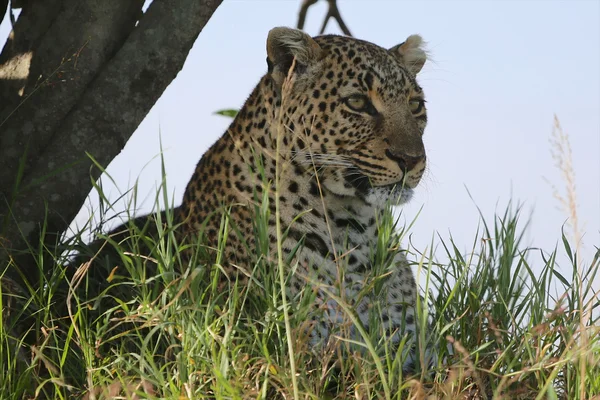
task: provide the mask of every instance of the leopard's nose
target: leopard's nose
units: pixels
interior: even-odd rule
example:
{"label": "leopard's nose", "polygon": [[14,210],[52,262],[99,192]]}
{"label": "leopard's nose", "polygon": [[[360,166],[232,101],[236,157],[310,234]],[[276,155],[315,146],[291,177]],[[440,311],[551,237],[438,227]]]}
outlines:
{"label": "leopard's nose", "polygon": [[399,166],[403,173],[406,173],[414,169],[416,165],[425,159],[425,154],[416,155],[416,156],[406,154],[402,152],[392,152],[389,148],[386,152],[387,157],[395,161]]}

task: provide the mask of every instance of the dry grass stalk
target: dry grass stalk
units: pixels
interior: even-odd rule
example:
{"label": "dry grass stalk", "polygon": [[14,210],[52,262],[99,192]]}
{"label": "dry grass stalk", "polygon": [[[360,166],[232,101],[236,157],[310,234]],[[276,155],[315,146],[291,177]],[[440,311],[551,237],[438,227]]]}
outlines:
{"label": "dry grass stalk", "polygon": [[[582,376],[585,376],[587,361],[585,356],[589,340],[588,335],[589,333],[586,327],[588,321],[591,316],[591,303],[594,299],[588,299],[589,303],[586,307],[583,291],[584,287],[583,277],[585,276],[580,258],[580,252],[582,236],[578,220],[575,175],[573,164],[572,151],[568,135],[563,129],[558,118],[555,113],[551,141],[551,153],[557,168],[561,171],[561,175],[565,184],[565,192],[563,196],[553,184],[554,197],[560,202],[563,209],[569,217],[567,223],[571,228],[572,239],[575,244],[575,251],[573,260],[576,264],[578,285],[579,290],[576,294],[582,309],[578,310],[580,314],[579,323],[579,339],[578,343],[579,347],[578,356],[579,366]],[[585,398],[585,380],[581,378],[579,398]]]}

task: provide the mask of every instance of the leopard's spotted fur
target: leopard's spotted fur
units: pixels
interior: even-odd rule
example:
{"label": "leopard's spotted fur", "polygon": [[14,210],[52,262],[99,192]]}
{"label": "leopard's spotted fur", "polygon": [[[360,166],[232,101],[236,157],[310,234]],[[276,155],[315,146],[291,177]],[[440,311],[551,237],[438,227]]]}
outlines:
{"label": "leopard's spotted fur", "polygon": [[[285,28],[274,28],[267,39],[268,69],[228,129],[201,159],[187,187],[178,216],[182,236],[195,237],[201,231],[210,246],[216,247],[222,220],[222,211],[227,210],[232,225],[222,259],[230,277],[234,275],[243,282],[253,269],[255,260],[247,251],[256,245],[253,224],[256,199],[267,192],[272,215],[269,221],[270,254],[276,254],[275,192],[274,183],[279,178],[280,221],[284,230],[290,228],[282,244],[285,259],[302,240],[303,245],[291,261],[297,268],[288,289],[292,297],[308,284],[322,286],[351,302],[362,323],[369,329],[369,305],[377,299],[382,308],[381,320],[384,328],[398,341],[403,333],[415,331],[415,305],[417,290],[412,272],[403,255],[398,255],[387,274],[381,291],[360,297],[359,293],[372,278],[371,255],[377,239],[377,221],[387,201],[398,205],[408,200],[427,166],[422,137],[427,119],[423,93],[415,78],[426,60],[420,37],[412,35],[403,43],[388,50],[365,41],[330,35],[312,38],[301,31]],[[316,326],[314,338],[328,337],[341,320],[335,303],[321,290],[317,290],[317,303],[325,306],[325,315]]]}

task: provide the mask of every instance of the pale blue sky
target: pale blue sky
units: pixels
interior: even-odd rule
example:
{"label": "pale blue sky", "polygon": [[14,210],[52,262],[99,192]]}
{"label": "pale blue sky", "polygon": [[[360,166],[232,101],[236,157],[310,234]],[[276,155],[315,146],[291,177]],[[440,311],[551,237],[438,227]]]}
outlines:
{"label": "pale blue sky", "polygon": [[[424,250],[437,230],[446,239],[451,232],[459,248],[470,249],[479,219],[476,207],[469,197],[466,186],[487,218],[491,218],[495,209],[502,210],[510,198],[525,203],[523,221],[533,212],[526,244],[550,250],[560,241],[560,230],[568,215],[560,210],[547,179],[562,190],[564,186],[550,153],[550,137],[555,112],[571,140],[576,177],[580,222],[584,224],[583,255],[588,263],[600,238],[600,1],[375,1],[338,0],[342,15],[354,35],[386,47],[402,42],[409,34],[420,33],[428,43],[434,61],[427,63],[419,79],[428,99],[429,123],[425,137],[429,169],[412,202],[403,211],[409,219],[423,206],[421,213],[412,231],[412,239],[417,248]],[[123,192],[139,177],[139,196],[152,195],[160,178],[160,163],[155,161],[144,167],[159,151],[159,133],[162,137],[169,186],[178,202],[199,158],[227,127],[229,119],[211,114],[217,109],[240,107],[259,78],[266,70],[265,40],[269,29],[275,26],[295,26],[300,0],[226,0],[218,9],[196,42],[183,69],[140,126],[124,150],[107,169]],[[326,10],[324,0],[310,9],[305,30],[316,35]],[[335,22],[331,21],[326,33],[341,33]],[[149,196],[141,210],[147,210],[153,200]],[[119,190],[108,188],[112,198],[118,197]],[[78,221],[86,220],[83,212]]]}

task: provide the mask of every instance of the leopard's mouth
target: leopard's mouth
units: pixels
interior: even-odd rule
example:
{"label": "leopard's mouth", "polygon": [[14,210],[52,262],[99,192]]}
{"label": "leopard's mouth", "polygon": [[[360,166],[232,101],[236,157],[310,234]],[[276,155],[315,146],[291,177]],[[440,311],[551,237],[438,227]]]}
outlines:
{"label": "leopard's mouth", "polygon": [[414,190],[408,187],[404,187],[397,185],[389,185],[372,187],[364,198],[368,203],[380,207],[386,204],[394,206],[404,204],[411,200],[413,196]]}
{"label": "leopard's mouth", "polygon": [[408,181],[401,180],[393,183],[378,185],[373,182],[370,177],[365,174],[361,171],[361,173],[357,174],[355,173],[346,177],[346,180],[361,193],[366,193],[372,188],[379,188],[383,189],[394,190],[395,188],[407,190],[409,189],[411,190],[415,188],[410,185]]}
{"label": "leopard's mouth", "polygon": [[355,174],[345,179],[356,189],[357,195],[369,203],[374,204],[382,204],[389,202],[394,205],[399,205],[408,202],[412,197],[414,190],[407,183],[402,181],[394,183],[382,185],[373,185],[371,179],[364,174],[357,175]]}
{"label": "leopard's mouth", "polygon": [[391,201],[393,205],[398,205],[406,203],[412,199],[414,193],[414,189],[405,185],[404,187],[397,185],[393,185],[390,189],[390,197],[389,195]]}

